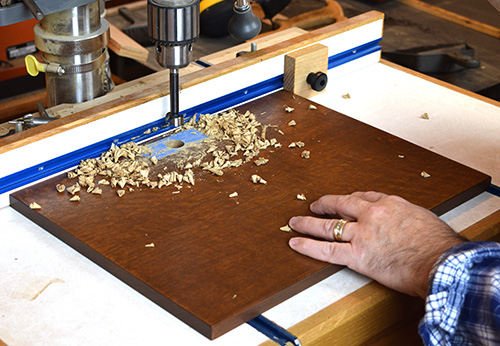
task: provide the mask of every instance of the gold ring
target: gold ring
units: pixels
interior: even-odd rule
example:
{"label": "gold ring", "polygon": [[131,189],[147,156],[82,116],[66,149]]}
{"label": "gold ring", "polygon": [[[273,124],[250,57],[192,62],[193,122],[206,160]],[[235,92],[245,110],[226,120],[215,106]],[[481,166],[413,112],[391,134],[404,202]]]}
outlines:
{"label": "gold ring", "polygon": [[337,222],[337,223],[334,229],[334,239],[339,242],[342,242],[342,233],[345,226],[348,221],[349,220],[341,219]]}

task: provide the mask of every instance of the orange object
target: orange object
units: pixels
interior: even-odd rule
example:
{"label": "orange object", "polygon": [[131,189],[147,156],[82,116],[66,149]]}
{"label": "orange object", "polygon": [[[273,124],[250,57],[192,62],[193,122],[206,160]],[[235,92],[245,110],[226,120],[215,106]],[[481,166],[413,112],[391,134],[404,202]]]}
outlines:
{"label": "orange object", "polygon": [[[33,53],[32,49],[28,48],[30,43],[34,40],[34,35],[33,28],[38,21],[34,19],[29,20],[5,26],[0,26],[0,37],[2,38],[0,41],[0,60],[10,62],[7,64],[3,64],[0,68],[0,81],[22,76],[27,74],[23,59],[26,54]],[[17,64],[17,60],[21,60],[22,63]]]}

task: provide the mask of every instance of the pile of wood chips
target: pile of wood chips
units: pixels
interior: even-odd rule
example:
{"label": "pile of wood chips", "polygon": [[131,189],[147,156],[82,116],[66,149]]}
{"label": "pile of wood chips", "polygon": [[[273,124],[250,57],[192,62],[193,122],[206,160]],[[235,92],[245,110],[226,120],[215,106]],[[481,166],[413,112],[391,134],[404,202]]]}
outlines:
{"label": "pile of wood chips", "polygon": [[[140,187],[159,188],[172,185],[176,187],[178,194],[183,182],[194,186],[195,182],[193,169],[199,168],[219,176],[224,174],[224,170],[241,165],[250,161],[259,155],[260,151],[272,147],[281,147],[276,138],[266,139],[266,133],[269,125],[263,125],[255,119],[255,115],[248,111],[243,115],[234,109],[221,114],[211,115],[200,115],[198,121],[194,117],[182,127],[176,129],[175,133],[192,129],[196,130],[210,137],[211,145],[205,154],[212,154],[212,160],[203,162],[199,159],[184,164],[178,169],[183,172],[174,171],[158,174],[156,178],[150,178],[151,166],[158,164],[158,160],[148,147],[133,142],[129,142],[120,146],[112,144],[110,149],[102,154],[99,158],[82,160],[76,169],[68,173],[68,178],[78,180],[75,184],[67,188],[59,183],[56,187],[57,191],[61,193],[65,191],[71,196],[70,200],[75,202],[80,201],[78,194],[84,188],[88,193],[99,194],[103,192],[97,185],[109,185],[117,190],[117,196],[122,197],[128,188],[129,193]],[[267,159],[261,158],[256,159],[256,164],[261,165],[267,163]]]}

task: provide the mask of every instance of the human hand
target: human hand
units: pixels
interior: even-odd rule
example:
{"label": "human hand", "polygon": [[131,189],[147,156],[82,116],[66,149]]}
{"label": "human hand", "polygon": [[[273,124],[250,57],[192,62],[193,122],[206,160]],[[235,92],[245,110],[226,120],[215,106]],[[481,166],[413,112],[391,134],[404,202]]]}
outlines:
{"label": "human hand", "polygon": [[350,195],[330,195],[324,196],[310,205],[311,211],[318,215],[338,215],[349,221],[343,228],[341,242],[334,241],[334,230],[339,219],[302,216],[290,218],[289,225],[294,231],[327,240],[325,241],[301,237],[292,238],[289,242],[290,247],[296,251],[313,258],[331,263],[344,265],[391,288],[410,295],[426,297],[430,270],[435,262],[442,253],[451,247],[465,241],[434,214],[399,197],[376,192],[357,192]]}

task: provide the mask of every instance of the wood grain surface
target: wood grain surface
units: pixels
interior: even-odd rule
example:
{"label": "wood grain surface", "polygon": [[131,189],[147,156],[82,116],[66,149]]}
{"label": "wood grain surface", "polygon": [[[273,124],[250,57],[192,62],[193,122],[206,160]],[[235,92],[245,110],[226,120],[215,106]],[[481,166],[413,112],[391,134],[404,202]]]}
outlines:
{"label": "wood grain surface", "polygon": [[[102,195],[80,193],[81,203],[69,202],[69,195],[55,192],[56,183],[72,184],[64,174],[11,194],[11,206],[86,256],[212,340],[337,271],[339,267],[304,257],[288,249],[287,240],[296,234],[279,231],[293,215],[309,215],[308,204],[326,193],[341,194],[362,190],[374,190],[400,195],[439,214],[443,213],[486,189],[490,180],[488,176],[319,105],[316,110],[309,110],[310,101],[284,91],[280,91],[239,107],[240,112],[252,111],[261,123],[277,125],[267,129],[267,138],[277,138],[283,147],[261,151],[260,155],[270,160],[266,165],[258,166],[251,163],[232,169],[220,177],[196,170],[196,184],[189,189],[186,185],[179,194],[171,194],[176,188],[147,189],[138,190],[119,198],[111,188],[104,186]],[[177,153],[161,160],[159,166],[173,167]],[[250,182],[251,174],[257,174],[268,181],[267,186]],[[304,141],[305,148],[287,148],[294,141]],[[202,144],[187,146],[184,150],[191,151],[204,150]],[[301,158],[300,154],[305,149],[312,151],[310,159]],[[37,202],[42,208],[36,211],[29,208],[30,202]],[[298,193],[306,194],[307,202],[295,199]],[[296,108],[292,113],[285,112],[284,105]],[[420,174],[424,170],[432,176],[424,180]],[[236,199],[227,196],[235,191],[240,195]],[[292,118],[298,124],[292,127],[287,124]],[[152,242],[155,247],[145,247]]]}

